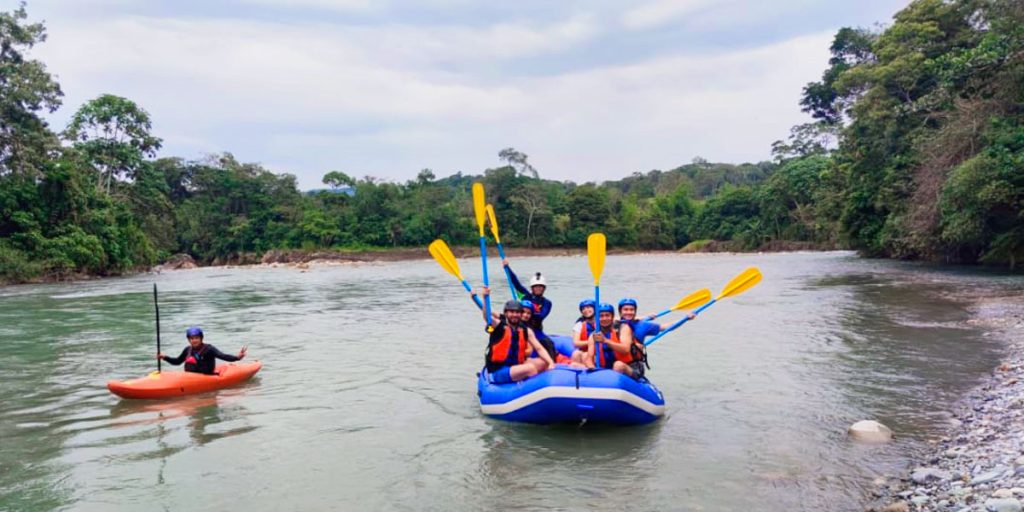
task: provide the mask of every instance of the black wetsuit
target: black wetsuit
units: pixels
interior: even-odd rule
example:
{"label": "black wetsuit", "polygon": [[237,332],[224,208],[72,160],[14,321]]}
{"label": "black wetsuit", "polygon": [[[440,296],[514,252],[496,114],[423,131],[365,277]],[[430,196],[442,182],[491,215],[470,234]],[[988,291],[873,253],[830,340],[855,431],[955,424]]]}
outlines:
{"label": "black wetsuit", "polygon": [[[197,351],[193,351],[192,346],[188,345],[176,359],[165,355],[162,359],[172,365],[179,365],[185,363],[184,371],[208,374],[213,374],[215,367],[215,359],[220,359],[225,361],[232,362],[241,360],[236,356],[220,352],[215,346],[208,344],[203,344]],[[187,361],[191,355],[195,362]]]}

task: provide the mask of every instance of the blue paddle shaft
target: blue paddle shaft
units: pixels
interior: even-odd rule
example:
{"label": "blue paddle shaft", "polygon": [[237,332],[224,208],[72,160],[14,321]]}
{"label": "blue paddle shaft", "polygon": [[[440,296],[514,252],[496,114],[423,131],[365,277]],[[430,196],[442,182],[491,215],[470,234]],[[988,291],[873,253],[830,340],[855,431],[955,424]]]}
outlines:
{"label": "blue paddle shaft", "polygon": [[[476,295],[471,295],[471,297],[478,308],[479,309],[483,309],[483,305],[479,299]],[[472,290],[470,286],[466,280],[462,280],[462,284],[466,290],[472,294]]]}
{"label": "blue paddle shaft", "polygon": [[[669,327],[649,340],[645,341],[644,345],[649,346],[666,334],[686,323],[690,318],[687,316]],[[694,315],[698,315],[717,301],[717,299],[714,299],[693,312]]]}
{"label": "blue paddle shaft", "polygon": [[660,312],[655,315],[655,318],[657,318],[668,314],[673,310],[669,309],[667,309],[665,310]]}
{"label": "blue paddle shaft", "polygon": [[[484,286],[489,288],[489,284],[487,264],[486,253],[486,237],[482,236],[480,238],[480,242],[482,265],[482,270]],[[486,318],[487,326],[490,327],[491,323],[491,308],[490,295],[488,294],[484,296],[484,300],[486,311]]]}
{"label": "blue paddle shaft", "polygon": [[[600,305],[599,297],[600,297],[599,285],[595,284],[595,307],[594,322],[595,332],[600,332],[599,323],[599,315],[597,311]],[[603,350],[602,344],[599,343],[595,343],[595,352],[594,356],[595,364],[598,368],[601,368],[601,363],[600,356]]]}
{"label": "blue paddle shaft", "polygon": [[[510,291],[513,300],[517,300],[519,299],[512,281],[511,274],[509,268],[503,265],[503,269],[506,276]],[[503,244],[499,243],[498,242],[497,246],[501,259],[505,261],[505,254],[503,248]]]}

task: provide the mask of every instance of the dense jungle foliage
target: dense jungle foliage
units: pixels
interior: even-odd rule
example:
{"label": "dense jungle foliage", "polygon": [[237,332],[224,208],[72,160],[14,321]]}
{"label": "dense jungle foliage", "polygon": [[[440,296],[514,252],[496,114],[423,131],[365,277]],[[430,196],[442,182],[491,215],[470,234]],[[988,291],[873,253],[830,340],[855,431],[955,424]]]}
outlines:
{"label": "dense jungle foliage", "polygon": [[46,41],[43,24],[29,22],[25,8],[0,13],[0,282],[85,274],[109,275],[148,266],[181,251],[203,262],[221,262],[274,249],[422,247],[440,235],[453,244],[473,245],[476,235],[470,196],[471,183],[482,179],[501,223],[503,242],[511,246],[583,246],[588,232],[603,230],[614,248],[671,249],[708,244],[741,251],[783,246],[850,247],[870,256],[1015,266],[1024,251],[1024,2],[1009,0],[916,0],[896,15],[885,29],[842,28],[834,38],[829,66],[819,82],[807,84],[801,104],[815,122],[794,127],[788,139],[772,145],[775,161],[740,165],[710,163],[700,158],[672,170],[635,173],[620,181],[578,184],[541,179],[526,155],[508,147],[497,155],[502,165],[475,175],[436,176],[427,168],[405,184],[331,171],[324,175],[325,190],[302,193],[293,176],[240,162],[227,152],[195,161],[155,157],[161,145],[147,112],[128,99],[105,94],[81,106],[61,132],[55,132],[42,117],[61,108],[62,90],[43,64],[27,55],[33,46]]}

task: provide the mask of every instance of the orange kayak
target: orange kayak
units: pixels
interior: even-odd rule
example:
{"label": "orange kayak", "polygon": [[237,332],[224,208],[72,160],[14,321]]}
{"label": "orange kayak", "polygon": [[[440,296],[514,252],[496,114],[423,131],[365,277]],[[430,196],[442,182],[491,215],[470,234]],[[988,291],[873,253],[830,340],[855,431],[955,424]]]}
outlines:
{"label": "orange kayak", "polygon": [[246,363],[231,363],[217,366],[214,375],[209,375],[184,371],[154,372],[142,378],[124,381],[110,380],[107,384],[108,389],[117,396],[129,399],[157,399],[170,398],[212,391],[232,386],[249,379],[262,368],[260,360]]}

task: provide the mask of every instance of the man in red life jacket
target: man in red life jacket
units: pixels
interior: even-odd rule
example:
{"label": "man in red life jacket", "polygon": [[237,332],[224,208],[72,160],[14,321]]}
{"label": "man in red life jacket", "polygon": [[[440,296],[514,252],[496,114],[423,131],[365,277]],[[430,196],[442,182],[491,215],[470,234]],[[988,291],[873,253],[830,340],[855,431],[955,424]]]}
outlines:
{"label": "man in red life jacket", "polygon": [[[491,377],[492,382],[499,384],[521,381],[556,366],[548,352],[537,339],[533,331],[521,322],[522,306],[519,301],[511,300],[505,304],[504,314],[496,318],[488,319],[493,327],[489,340],[485,358],[485,366]],[[528,355],[535,350],[539,357],[529,359]],[[489,294],[488,288],[483,288],[481,294]]]}

